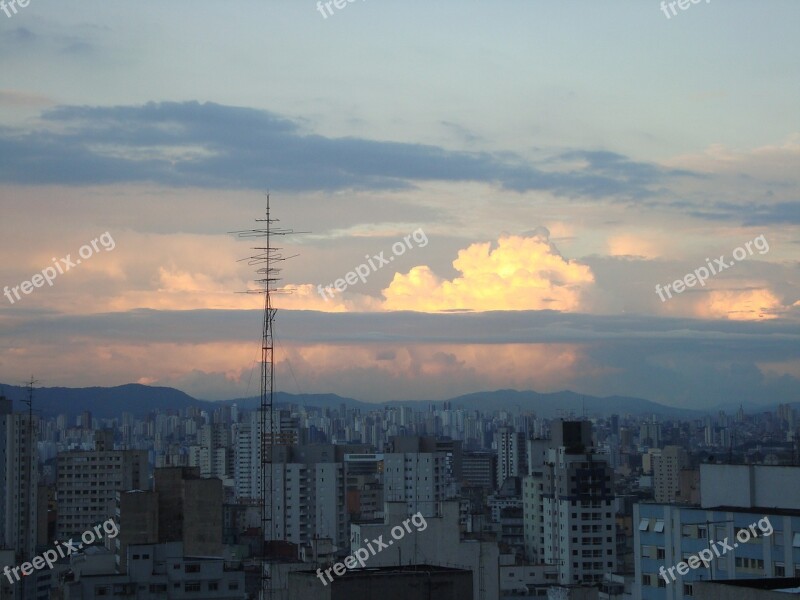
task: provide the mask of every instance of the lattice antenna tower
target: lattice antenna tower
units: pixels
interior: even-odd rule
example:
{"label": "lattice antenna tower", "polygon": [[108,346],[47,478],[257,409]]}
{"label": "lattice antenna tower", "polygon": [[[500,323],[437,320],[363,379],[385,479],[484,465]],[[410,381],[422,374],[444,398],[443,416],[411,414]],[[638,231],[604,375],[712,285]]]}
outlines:
{"label": "lattice antenna tower", "polygon": [[270,197],[267,193],[265,218],[255,220],[258,226],[253,229],[231,232],[242,238],[263,240],[264,245],[251,248],[255,253],[238,261],[247,261],[248,265],[256,267],[256,289],[248,289],[241,293],[260,294],[264,296],[264,308],[262,326],[260,393],[261,486],[258,501],[261,513],[262,560],[261,565],[261,600],[270,600],[275,594],[269,566],[271,556],[267,549],[273,547],[266,540],[272,541],[276,531],[274,522],[273,497],[273,447],[276,437],[276,420],[274,412],[274,352],[273,329],[276,310],[272,304],[272,297],[278,294],[291,293],[292,289],[279,286],[281,268],[275,265],[295,256],[284,257],[281,247],[273,246],[273,238],[302,233],[278,226],[279,220],[270,215]]}

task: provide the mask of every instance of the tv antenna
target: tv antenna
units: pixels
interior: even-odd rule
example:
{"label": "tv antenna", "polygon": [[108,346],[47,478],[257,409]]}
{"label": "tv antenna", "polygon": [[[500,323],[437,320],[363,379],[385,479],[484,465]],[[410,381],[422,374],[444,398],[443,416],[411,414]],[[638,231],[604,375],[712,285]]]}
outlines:
{"label": "tv antenna", "polygon": [[262,329],[260,392],[260,451],[261,483],[258,501],[261,513],[261,539],[262,547],[260,600],[269,600],[275,595],[269,560],[271,553],[266,550],[273,547],[272,541],[275,534],[273,502],[273,447],[276,436],[276,421],[274,411],[274,341],[273,337],[274,321],[277,310],[272,305],[272,295],[291,293],[292,289],[279,286],[281,268],[275,265],[298,255],[283,257],[281,247],[273,246],[273,236],[283,237],[303,232],[276,226],[280,219],[272,218],[270,211],[270,196],[267,192],[265,218],[255,220],[259,225],[253,229],[231,232],[244,239],[263,239],[265,245],[251,248],[255,253],[238,261],[247,261],[248,265],[256,267],[257,277],[254,281],[258,287],[240,293],[261,294],[264,298]]}

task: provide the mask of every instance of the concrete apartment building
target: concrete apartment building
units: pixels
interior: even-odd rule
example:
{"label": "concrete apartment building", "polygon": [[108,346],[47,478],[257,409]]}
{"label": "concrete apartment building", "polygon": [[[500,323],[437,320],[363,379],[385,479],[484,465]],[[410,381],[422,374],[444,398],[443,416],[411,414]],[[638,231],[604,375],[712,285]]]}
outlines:
{"label": "concrete apartment building", "polygon": [[369,557],[368,568],[395,566],[432,565],[455,567],[471,572],[473,600],[498,600],[500,592],[499,575],[500,553],[496,542],[473,539],[462,539],[459,524],[459,501],[447,501],[442,503],[437,516],[426,517],[424,529],[409,525],[411,532],[406,532],[402,538],[395,540],[391,534],[392,528],[401,524],[408,516],[406,502],[386,502],[385,507],[385,519],[378,523],[355,523],[351,525],[351,554],[360,548],[368,548],[367,541],[378,539],[382,534],[384,543],[391,542],[390,546]]}
{"label": "concrete apartment building", "polygon": [[408,437],[393,437],[384,456],[384,502],[406,502],[408,515],[420,512],[425,516],[436,516],[440,504],[446,497],[447,473],[447,457],[445,452],[440,451],[434,438],[412,436]]}
{"label": "concrete apartment building", "polygon": [[518,432],[512,427],[508,426],[498,427],[494,435],[494,443],[497,453],[495,488],[499,489],[508,477],[518,477],[525,474],[525,453],[526,449],[524,433]]}
{"label": "concrete apartment building", "polygon": [[215,423],[201,426],[197,436],[198,444],[189,446],[189,458],[188,465],[192,467],[199,467],[201,477],[216,477],[224,480],[230,479],[232,485],[235,470],[231,428],[223,423]]}
{"label": "concrete apartment building", "polygon": [[689,456],[685,449],[679,446],[665,446],[662,450],[652,456],[652,463],[654,498],[657,503],[670,503],[675,502],[679,499],[681,471],[689,467]]}
{"label": "concrete apartment building", "polygon": [[[680,600],[697,598],[695,584],[702,581],[800,576],[800,486],[792,484],[800,479],[800,467],[756,465],[701,464],[700,469],[700,506],[653,503],[634,504],[635,597],[645,600]],[[703,550],[720,549],[720,540],[733,547],[714,556],[707,567],[703,564],[685,573],[673,569],[674,578],[668,574],[669,583],[659,574],[661,567],[672,567]],[[736,535],[758,523],[774,531],[768,536],[757,524],[754,530],[759,534],[743,542]]]}
{"label": "concrete apartment building", "polygon": [[535,440],[529,445],[533,449],[528,476],[523,479],[523,502],[525,549],[529,560],[536,564],[558,565],[558,583],[563,585],[602,581],[604,574],[616,569],[616,524],[614,512],[613,473],[605,456],[595,453],[592,447],[591,424],[587,421],[558,421],[552,425],[552,437],[551,441]]}
{"label": "concrete apartment building", "polygon": [[222,537],[223,533],[223,488],[221,480],[214,478],[202,478],[197,467],[168,467],[154,470],[154,491],[133,490],[117,492],[114,517],[119,525],[119,535],[108,544],[116,556],[116,568],[121,572],[126,572],[128,568],[129,547],[138,544],[159,544],[180,542],[185,553],[192,556],[221,556],[223,551]]}
{"label": "concrete apartment building", "polygon": [[36,416],[30,422],[28,413],[12,413],[12,401],[0,396],[0,550],[13,550],[20,558],[34,555],[37,541],[38,469],[38,455],[35,441],[38,423]]}
{"label": "concrete apartment building", "polygon": [[[258,498],[261,492],[261,477],[262,461],[261,410],[250,412],[248,421],[236,425],[235,432],[233,439],[234,450],[232,474],[235,482],[235,494],[237,499],[244,502]],[[290,411],[280,410],[277,414],[274,428],[275,438],[272,442],[276,445],[286,446],[297,445],[299,441],[299,429],[296,419],[292,418]],[[273,428],[268,414],[266,423],[267,437],[262,441],[269,441]]]}
{"label": "concrete apartment building", "polygon": [[[94,600],[98,598],[117,598],[143,600],[182,600],[189,598],[200,600],[246,600],[244,570],[231,568],[221,557],[193,556],[187,553],[181,542],[161,544],[141,544],[129,546],[129,568],[127,573],[114,573],[99,566],[89,565],[74,568],[64,579],[61,586],[64,600]],[[107,565],[102,556],[98,562]]]}
{"label": "concrete apartment building", "polygon": [[344,458],[347,453],[364,451],[362,446],[336,446],[329,444],[313,444],[298,446],[273,446],[272,479],[272,497],[273,517],[271,532],[267,533],[266,540],[285,540],[298,545],[310,545],[313,540],[319,538],[330,539],[334,545],[346,545],[348,540],[348,522]]}
{"label": "concrete apartment building", "polygon": [[[12,413],[12,400],[0,396],[0,551],[1,567],[6,565],[13,566],[20,564],[36,554],[37,535],[39,522],[37,518],[39,469],[36,439],[39,422],[35,415],[30,421],[28,413]],[[10,585],[5,576],[0,587],[0,598],[11,600],[22,598],[47,598],[48,577],[40,573]]]}
{"label": "concrete apartment building", "polygon": [[61,539],[75,538],[106,519],[116,497],[116,492],[137,489],[150,489],[147,452],[143,450],[113,450],[113,432],[107,430],[95,431],[95,449],[87,451],[70,451],[57,453],[57,496],[58,512],[56,526],[56,538]]}

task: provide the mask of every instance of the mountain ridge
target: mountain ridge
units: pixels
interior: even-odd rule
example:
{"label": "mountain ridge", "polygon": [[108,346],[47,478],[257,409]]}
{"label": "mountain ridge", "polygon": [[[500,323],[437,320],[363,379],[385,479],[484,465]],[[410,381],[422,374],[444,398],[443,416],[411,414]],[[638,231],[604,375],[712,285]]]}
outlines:
{"label": "mountain ridge", "polygon": [[[423,407],[433,404],[439,406],[448,401],[454,408],[492,410],[505,410],[512,413],[533,411],[538,417],[553,418],[569,415],[606,416],[616,414],[657,415],[667,417],[692,418],[712,413],[714,409],[701,410],[673,407],[641,398],[615,395],[603,397],[581,394],[568,390],[542,393],[531,390],[500,389],[474,392],[457,396],[444,400],[399,400],[377,403],[366,402],[333,394],[295,394],[284,392],[275,392],[275,406],[294,404],[324,408],[338,408],[341,404],[366,411],[384,407],[400,406]],[[174,388],[133,383],[110,387],[95,386],[83,388],[55,387],[42,387],[34,389],[34,410],[47,416],[66,415],[73,418],[88,410],[96,418],[114,418],[128,412],[140,417],[150,412],[183,409],[194,406],[203,410],[212,410],[220,406],[236,404],[242,409],[248,410],[258,407],[258,396],[214,401],[198,399]],[[0,384],[0,394],[12,399],[15,410],[28,410],[21,401],[27,394],[26,387]],[[748,407],[752,410],[767,410],[771,407]]]}

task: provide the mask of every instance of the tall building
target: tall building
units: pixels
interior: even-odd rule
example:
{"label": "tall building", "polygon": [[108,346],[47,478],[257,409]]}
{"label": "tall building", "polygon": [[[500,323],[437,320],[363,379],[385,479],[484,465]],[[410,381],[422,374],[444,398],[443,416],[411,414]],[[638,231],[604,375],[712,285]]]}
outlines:
{"label": "tall building", "polygon": [[116,492],[137,489],[144,490],[149,488],[147,451],[141,450],[113,450],[113,437],[110,431],[96,431],[95,436],[95,449],[88,451],[74,451],[62,452],[57,455],[57,498],[58,512],[56,526],[56,536],[59,540],[77,537],[97,524],[105,520],[115,501]]}
{"label": "tall building", "polygon": [[494,487],[496,471],[496,455],[490,452],[468,452],[464,454],[462,462],[462,484],[466,487],[480,487],[491,491]]}
{"label": "tall building", "polygon": [[115,506],[115,516],[119,526],[119,534],[110,545],[116,554],[117,566],[120,572],[127,572],[129,557],[128,547],[138,544],[167,544],[179,541],[186,556],[221,556],[223,549],[223,492],[222,481],[217,478],[202,478],[197,467],[167,467],[154,470],[154,491],[133,490],[116,493]]}
{"label": "tall building", "polygon": [[641,424],[639,440],[640,445],[645,446],[660,448],[662,444],[662,432],[660,423],[650,422]]}
{"label": "tall building", "polygon": [[36,441],[38,424],[35,415],[31,421],[27,413],[13,413],[11,400],[0,396],[0,549],[13,550],[20,558],[34,556],[37,539],[37,518],[38,458]]}
{"label": "tall building", "polygon": [[[267,436],[262,441],[261,428],[261,411],[253,411],[246,422],[237,425],[234,442],[235,446],[233,471],[236,497],[241,501],[253,500],[259,498],[261,491],[262,443],[268,443],[272,433],[269,414],[266,419]],[[276,411],[275,434],[274,445],[298,445],[300,436],[297,419],[292,417],[289,410]]]}
{"label": "tall building", "polygon": [[439,503],[446,498],[446,454],[437,450],[435,438],[411,436],[413,437],[393,437],[389,445],[389,452],[384,453],[384,502],[405,502],[409,516],[419,511],[425,516],[436,516],[439,512]]}
{"label": "tall building", "polygon": [[275,445],[272,466],[272,505],[273,509],[272,530],[267,533],[266,540],[285,540],[298,545],[310,545],[313,539],[330,539],[333,544],[339,546],[346,545],[349,539],[344,456],[352,447],[320,444],[288,447]]}
{"label": "tall building", "polygon": [[215,478],[202,478],[197,468],[177,467],[157,469],[154,475],[154,490],[158,496],[158,524],[159,542],[164,543],[182,541],[187,555],[219,555],[222,550],[222,507],[223,501],[222,482]]}
{"label": "tall building", "polygon": [[661,452],[652,456],[652,463],[654,494],[655,501],[659,503],[668,503],[675,502],[680,489],[680,472],[689,466],[689,455],[681,446],[665,446]]}
{"label": "tall building", "polygon": [[591,424],[586,421],[560,421],[553,424],[550,445],[546,452],[532,458],[529,474],[523,481],[523,510],[525,547],[530,561],[558,566],[558,584],[568,584],[601,581],[605,573],[616,569],[616,526],[613,504],[613,473],[605,456],[597,454],[592,447]]}
{"label": "tall building", "polygon": [[507,478],[520,476],[524,474],[525,466],[525,438],[523,433],[515,431],[514,427],[504,426],[498,428],[494,435],[494,440],[497,451],[497,458],[495,487],[499,489],[503,484]]}

